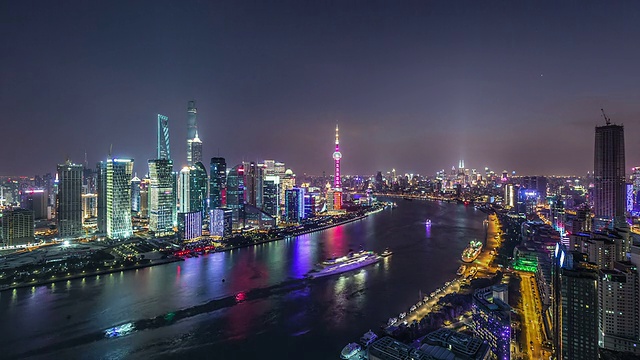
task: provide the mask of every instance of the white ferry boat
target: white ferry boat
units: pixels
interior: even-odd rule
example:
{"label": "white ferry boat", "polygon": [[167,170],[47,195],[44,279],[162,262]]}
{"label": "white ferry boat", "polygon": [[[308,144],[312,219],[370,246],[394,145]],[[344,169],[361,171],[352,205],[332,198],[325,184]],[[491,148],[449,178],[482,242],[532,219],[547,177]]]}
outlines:
{"label": "white ferry boat", "polygon": [[477,259],[483,247],[483,246],[482,242],[474,240],[472,240],[469,244],[464,250],[461,257],[463,262],[469,263],[472,262]]}
{"label": "white ferry boat", "polygon": [[379,255],[371,251],[366,251],[362,250],[357,252],[350,252],[348,255],[336,258],[327,259],[315,269],[310,271],[307,275],[310,278],[315,278],[333,275],[353,270],[372,264],[377,263],[381,258]]}

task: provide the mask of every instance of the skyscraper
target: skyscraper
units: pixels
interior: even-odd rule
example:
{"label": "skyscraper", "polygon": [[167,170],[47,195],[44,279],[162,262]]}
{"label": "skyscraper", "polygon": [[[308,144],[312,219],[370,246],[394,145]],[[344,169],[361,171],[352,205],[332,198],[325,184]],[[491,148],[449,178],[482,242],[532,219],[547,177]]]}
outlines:
{"label": "skyscraper", "polygon": [[192,166],[190,167],[189,176],[189,200],[190,204],[189,207],[191,212],[197,211],[204,215],[205,205],[207,194],[207,189],[208,181],[206,169],[202,162],[197,162]]}
{"label": "skyscraper", "polygon": [[185,166],[181,169],[178,182],[178,197],[180,206],[179,207],[180,210],[179,213],[183,213],[190,212],[190,180],[189,175],[190,171],[190,167]]}
{"label": "skyscraper", "polygon": [[189,165],[193,165],[197,162],[201,162],[202,158],[202,142],[198,136],[197,130],[194,139],[188,139],[187,142],[188,149],[187,156],[187,161]]}
{"label": "skyscraper", "polygon": [[187,162],[189,166],[190,166],[197,162],[202,160],[202,143],[198,136],[197,125],[197,110],[195,106],[195,101],[188,101],[187,118],[187,124],[188,128],[187,135]]}
{"label": "skyscraper", "polygon": [[300,188],[294,188],[285,191],[285,209],[284,216],[286,222],[292,223],[296,223],[301,221],[304,217],[304,190]]}
{"label": "skyscraper", "polygon": [[625,261],[614,263],[614,269],[608,270],[600,270],[598,285],[599,305],[599,333],[600,337],[599,341],[600,347],[607,349],[627,352],[640,353],[640,349],[637,348],[640,338],[640,316],[638,302],[639,292],[637,267],[632,263]]}
{"label": "skyscraper", "polygon": [[336,210],[341,209],[342,205],[342,199],[341,194],[342,190],[341,177],[341,170],[340,166],[342,155],[340,151],[339,144],[339,130],[338,125],[336,125],[335,146],[335,150],[333,154],[334,164],[334,194],[333,198],[334,200],[334,204],[333,208]]}
{"label": "skyscraper", "polygon": [[169,133],[168,121],[168,117],[158,113],[157,141],[157,159],[170,159]]}
{"label": "skyscraper", "polygon": [[77,237],[83,235],[82,220],[82,183],[83,165],[72,164],[68,159],[65,164],[61,164],[57,166],[57,172],[59,181],[58,185],[57,208],[57,215],[58,235],[63,238],[68,237]]}
{"label": "skyscraper", "polygon": [[268,214],[276,218],[278,217],[279,203],[279,194],[280,180],[279,176],[270,175],[265,176],[263,194],[263,210]]}
{"label": "skyscraper", "polygon": [[156,236],[163,236],[173,234],[174,221],[176,218],[176,193],[174,190],[174,184],[175,178],[173,172],[173,161],[169,159],[156,159],[148,161],[149,171],[149,185],[147,194],[149,205],[149,230],[153,231]]}
{"label": "skyscraper", "polygon": [[102,234],[106,234],[107,230],[107,188],[107,161],[102,161],[97,164],[97,182],[96,180],[97,188],[97,224],[98,232]]}
{"label": "skyscraper", "polygon": [[587,255],[567,250],[565,246],[559,244],[556,246],[553,273],[554,308],[553,313],[555,350],[557,359],[566,360],[589,360],[598,358],[598,340],[599,336],[598,325],[599,321],[598,306],[598,289],[597,284],[598,274],[597,265],[587,262]]}
{"label": "skyscraper", "polygon": [[219,208],[223,206],[223,190],[226,185],[226,162],[224,158],[219,157],[211,158],[210,165],[210,188],[209,190],[210,204],[211,209]]}
{"label": "skyscraper", "polygon": [[135,177],[131,180],[131,209],[132,213],[136,214],[136,215],[140,212],[141,208],[141,180],[137,176],[133,176]]}
{"label": "skyscraper", "polygon": [[132,236],[131,201],[131,182],[134,160],[132,159],[117,159],[108,159],[106,163],[106,218],[107,236],[112,239],[126,239]]}
{"label": "skyscraper", "polygon": [[606,118],[606,126],[596,126],[595,132],[594,177],[594,210],[595,216],[600,226],[613,222],[614,226],[624,225],[625,221],[626,188],[625,175],[625,158],[624,129],[622,125],[610,124],[609,118]]}
{"label": "skyscraper", "polygon": [[236,226],[243,227],[245,218],[244,197],[244,167],[240,164],[230,170],[227,176],[227,208],[231,209],[233,222]]}

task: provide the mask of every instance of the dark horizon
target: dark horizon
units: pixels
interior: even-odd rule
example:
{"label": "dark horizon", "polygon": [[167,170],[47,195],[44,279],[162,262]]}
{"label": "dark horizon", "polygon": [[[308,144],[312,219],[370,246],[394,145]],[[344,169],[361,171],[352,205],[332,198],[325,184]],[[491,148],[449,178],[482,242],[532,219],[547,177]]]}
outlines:
{"label": "dark horizon", "polygon": [[640,142],[632,141],[640,132],[640,108],[635,104],[640,94],[640,50],[632,40],[640,38],[639,3],[565,2],[461,2],[457,3],[408,1],[390,3],[285,1],[271,6],[258,1],[210,2],[72,2],[58,3],[27,1],[0,5],[3,55],[0,59],[0,105],[4,136],[0,150],[5,155],[0,175],[29,176],[51,172],[68,158],[82,164],[86,150],[90,167],[106,158],[112,143],[114,156],[135,158],[137,175],[148,172],[147,160],[156,157],[156,114],[169,116],[171,155],[177,170],[186,164],[187,101],[195,99],[205,162],[220,154],[230,164],[271,159],[283,162],[297,174],[331,174],[335,122],[340,123],[343,173],[364,175],[390,171],[431,175],[464,160],[468,168],[516,171],[516,175],[583,175],[593,170],[594,127],[605,123],[599,110],[603,108],[614,123],[626,124],[626,171],[640,162]]}

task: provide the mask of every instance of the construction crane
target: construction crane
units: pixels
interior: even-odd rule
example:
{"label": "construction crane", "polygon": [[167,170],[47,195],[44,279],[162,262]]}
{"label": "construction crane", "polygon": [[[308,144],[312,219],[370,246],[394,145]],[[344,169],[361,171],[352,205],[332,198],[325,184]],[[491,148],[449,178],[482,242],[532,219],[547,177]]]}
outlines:
{"label": "construction crane", "polygon": [[605,120],[607,126],[611,124],[610,118],[607,117],[603,109],[601,108],[602,115]]}

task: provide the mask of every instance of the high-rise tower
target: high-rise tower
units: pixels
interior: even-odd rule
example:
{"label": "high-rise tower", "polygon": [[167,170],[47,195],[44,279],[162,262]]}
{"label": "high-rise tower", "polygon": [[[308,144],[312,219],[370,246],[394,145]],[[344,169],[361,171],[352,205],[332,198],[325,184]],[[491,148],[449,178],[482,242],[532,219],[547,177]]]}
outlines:
{"label": "high-rise tower", "polygon": [[338,125],[336,125],[335,146],[335,150],[333,154],[333,158],[335,163],[334,176],[334,188],[339,191],[341,188],[341,182],[340,163],[342,156],[339,146],[339,130]]}
{"label": "high-rise tower", "polygon": [[342,200],[341,191],[342,193],[341,179],[340,164],[342,156],[339,146],[339,130],[338,125],[336,125],[335,148],[333,155],[335,165],[334,170],[334,182],[333,209],[336,210],[341,209],[342,205]]}
{"label": "high-rise tower", "polygon": [[202,161],[202,143],[198,136],[196,116],[197,116],[197,110],[195,106],[195,101],[189,101],[187,110],[188,114],[187,121],[188,128],[187,137],[187,162],[189,166],[193,165],[197,162]]}
{"label": "high-rise tower", "polygon": [[57,198],[57,221],[59,237],[77,237],[83,234],[82,221],[82,180],[83,166],[78,164],[73,164],[68,159],[65,164],[58,165],[57,170],[59,181],[59,190]]}
{"label": "high-rise tower", "polygon": [[158,114],[157,140],[157,159],[170,159],[169,134],[168,117],[160,114]]}
{"label": "high-rise tower", "polygon": [[132,229],[131,210],[131,182],[134,159],[107,159],[106,166],[106,224],[107,236],[111,239],[128,239],[133,233]]}
{"label": "high-rise tower", "polygon": [[622,125],[611,124],[609,119],[605,116],[606,126],[596,126],[595,131],[594,177],[594,208],[595,216],[600,225],[613,222],[614,226],[624,225],[625,219],[626,187],[625,176],[625,160],[624,129]]}

